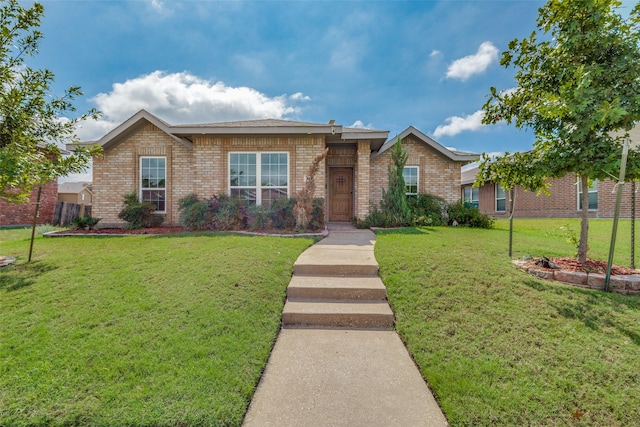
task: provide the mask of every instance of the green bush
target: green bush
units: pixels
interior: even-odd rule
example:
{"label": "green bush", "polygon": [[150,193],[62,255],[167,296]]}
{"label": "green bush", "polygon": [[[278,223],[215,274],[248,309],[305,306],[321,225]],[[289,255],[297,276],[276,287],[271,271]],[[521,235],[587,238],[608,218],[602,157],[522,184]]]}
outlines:
{"label": "green bush", "polygon": [[205,200],[200,200],[195,194],[191,194],[178,201],[178,211],[180,212],[179,221],[187,230],[202,230],[212,228],[213,217],[209,202]]}
{"label": "green bush", "polygon": [[416,226],[438,226],[446,224],[447,203],[442,197],[426,194],[418,194],[418,195],[407,198],[408,207],[411,212],[411,225]]}
{"label": "green bush", "polygon": [[494,219],[486,215],[480,213],[478,208],[470,204],[460,201],[450,205],[447,210],[449,216],[448,221],[448,225],[456,225],[466,226],[474,228],[493,228],[494,224]]}
{"label": "green bush", "polygon": [[161,225],[165,217],[154,213],[156,207],[152,203],[139,201],[136,192],[127,194],[124,197],[123,208],[119,213],[117,217],[127,222],[127,229],[147,228]]}
{"label": "green bush", "polygon": [[213,228],[219,230],[242,230],[248,228],[248,208],[245,200],[239,197],[223,195],[217,196],[214,195],[209,204],[211,208],[213,219]]}
{"label": "green bush", "polygon": [[295,217],[293,211],[293,209],[296,204],[296,198],[280,198],[273,201],[270,210],[270,218],[272,226],[277,229],[294,229],[296,225]]}
{"label": "green bush", "polygon": [[310,231],[318,231],[324,229],[325,224],[324,198],[313,198],[312,204],[311,219],[308,226]]}
{"label": "green bush", "polygon": [[83,216],[74,219],[71,223],[72,229],[77,230],[90,230],[94,229],[97,224],[102,218],[97,218],[89,216]]}
{"label": "green bush", "polygon": [[374,205],[370,206],[369,214],[363,219],[356,219],[355,224],[356,228],[384,227],[392,227],[396,225],[394,219],[386,212]]}

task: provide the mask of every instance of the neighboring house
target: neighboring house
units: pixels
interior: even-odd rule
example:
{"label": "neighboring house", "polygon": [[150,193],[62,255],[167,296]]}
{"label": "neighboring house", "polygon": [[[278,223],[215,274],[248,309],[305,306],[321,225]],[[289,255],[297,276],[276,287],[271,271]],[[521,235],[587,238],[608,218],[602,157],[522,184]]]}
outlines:
{"label": "neighboring house", "polygon": [[[536,192],[527,192],[516,186],[514,193],[514,217],[527,218],[577,218],[581,216],[581,186],[575,174],[567,174],[564,178],[550,180],[549,196],[542,194],[538,196]],[[502,189],[500,185],[488,183],[479,188],[472,187],[479,169],[476,167],[462,171],[462,195],[463,200],[477,206],[482,213],[498,218],[505,218],[509,216],[509,192]],[[593,218],[613,218],[615,209],[616,195],[614,191],[615,182],[608,179],[603,181],[594,181],[589,189],[589,216]],[[632,184],[626,183],[623,189],[620,213],[620,218],[631,218],[632,192]],[[637,215],[640,215],[640,195],[637,194],[636,207]]]}
{"label": "neighboring house", "polygon": [[[391,161],[388,149],[397,141],[397,137],[387,142],[388,131],[344,127],[331,121],[327,124],[308,123],[273,119],[172,126],[146,111],[141,110],[95,143],[103,147],[103,156],[93,159],[93,186],[92,215],[102,218],[101,227],[122,224],[117,216],[125,194],[135,192],[144,200],[155,204],[159,213],[165,216],[165,224],[179,224],[178,200],[193,192],[202,199],[222,194],[241,196],[252,204],[264,205],[279,197],[293,197],[304,185],[306,173],[315,158],[328,148],[328,155],[320,166],[320,172],[316,177],[316,196],[324,198],[327,221],[348,221],[354,217],[363,218],[368,214],[371,204],[377,204],[382,196],[381,188],[387,187],[387,167]],[[478,159],[478,155],[451,152],[411,126],[399,136],[409,153],[405,175],[408,181],[408,191],[440,195],[450,201],[460,200],[460,168],[462,164]]]}
{"label": "neighboring house", "polygon": [[[33,224],[33,217],[35,212],[38,190],[36,186],[29,198],[29,202],[18,205],[9,204],[4,200],[0,198],[0,226],[17,225],[29,225]],[[37,224],[51,224],[53,219],[58,189],[58,182],[55,180],[44,185],[41,192],[39,212],[37,219]]]}
{"label": "neighboring house", "polygon": [[87,182],[65,182],[58,185],[58,202],[65,202],[88,206],[92,205],[92,198],[91,183]]}

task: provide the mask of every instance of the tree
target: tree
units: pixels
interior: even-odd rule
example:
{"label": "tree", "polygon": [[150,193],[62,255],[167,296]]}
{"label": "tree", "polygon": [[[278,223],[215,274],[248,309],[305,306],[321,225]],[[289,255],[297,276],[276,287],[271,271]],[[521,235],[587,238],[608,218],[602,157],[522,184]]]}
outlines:
{"label": "tree", "polygon": [[[532,128],[536,135],[531,155],[552,179],[571,173],[578,175],[583,188],[587,188],[590,180],[615,176],[619,170],[623,142],[629,131],[640,118],[640,33],[638,26],[640,19],[640,4],[636,6],[625,21],[616,10],[622,4],[617,0],[549,0],[539,11],[537,26],[544,38],[540,41],[535,30],[528,38],[512,40],[501,58],[501,65],[518,69],[515,76],[518,88],[501,92],[492,87],[489,98],[483,107],[485,114],[482,123],[493,124],[504,121],[519,128]],[[588,212],[586,208],[582,210],[578,261],[586,261],[588,234]],[[581,206],[588,207],[588,192],[583,190]]]}
{"label": "tree", "polygon": [[329,149],[325,148],[312,162],[307,173],[304,177],[305,181],[303,187],[298,191],[295,205],[293,208],[293,212],[296,219],[296,227],[301,230],[306,230],[312,218],[313,205],[313,201],[316,187],[315,178],[319,170],[320,163],[325,159],[328,154]]}
{"label": "tree", "polygon": [[404,226],[410,223],[411,213],[407,203],[406,192],[406,187],[403,174],[405,165],[408,158],[408,153],[402,147],[399,137],[398,140],[390,152],[393,164],[388,166],[388,190],[383,190],[382,199],[380,203],[382,211],[389,217],[390,225],[397,226]]}
{"label": "tree", "polygon": [[77,121],[90,117],[97,118],[98,114],[94,109],[79,118],[69,119],[63,115],[76,111],[72,103],[76,97],[83,95],[79,87],[69,87],[61,97],[51,96],[51,87],[55,75],[47,69],[37,70],[31,68],[25,63],[26,57],[32,56],[37,52],[42,33],[37,30],[44,12],[43,5],[36,3],[30,8],[23,8],[17,0],[7,0],[0,6],[0,198],[16,204],[26,202],[35,187],[59,177],[84,171],[90,163],[91,156],[99,154],[99,147],[78,148],[72,155],[64,155],[59,145],[76,141],[74,129]]}

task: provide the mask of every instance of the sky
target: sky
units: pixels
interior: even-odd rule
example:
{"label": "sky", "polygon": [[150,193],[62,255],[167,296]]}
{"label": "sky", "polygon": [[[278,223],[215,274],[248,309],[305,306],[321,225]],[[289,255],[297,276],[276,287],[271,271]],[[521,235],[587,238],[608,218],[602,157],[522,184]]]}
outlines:
{"label": "sky", "polygon": [[[482,126],[482,109],[492,86],[504,91],[515,87],[515,70],[502,67],[498,61],[512,39],[527,37],[536,27],[537,10],[545,3],[533,0],[365,1],[278,1],[62,0],[41,0],[45,10],[40,29],[44,36],[37,55],[27,60],[29,67],[50,69],[55,75],[54,95],[61,95],[68,86],[80,86],[85,95],[74,102],[79,115],[93,107],[103,113],[99,121],[85,122],[76,130],[81,141],[96,140],[143,108],[171,124],[200,123],[268,118],[324,123],[332,119],[344,126],[388,130],[391,138],[412,125],[450,149],[475,153],[500,153],[531,149],[534,133],[503,124]],[[622,6],[631,9],[631,2]]]}

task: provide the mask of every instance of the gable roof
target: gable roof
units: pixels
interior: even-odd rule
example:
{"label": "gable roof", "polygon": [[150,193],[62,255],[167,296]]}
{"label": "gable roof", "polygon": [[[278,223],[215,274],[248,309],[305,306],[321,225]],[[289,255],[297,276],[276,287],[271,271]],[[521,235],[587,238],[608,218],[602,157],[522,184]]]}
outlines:
{"label": "gable roof", "polygon": [[151,123],[175,140],[189,148],[193,147],[190,139],[195,135],[293,135],[308,134],[325,135],[328,143],[337,143],[363,139],[371,140],[371,150],[378,150],[384,143],[388,136],[388,131],[343,127],[332,122],[324,124],[276,119],[265,119],[196,124],[171,125],[162,120],[145,110],[141,110],[94,143],[101,146],[106,151],[116,146],[147,123]]}
{"label": "gable roof", "polygon": [[459,162],[466,162],[478,160],[480,156],[479,154],[456,151],[449,150],[413,126],[409,126],[407,129],[395,137],[389,140],[382,146],[378,152],[374,153],[371,157],[372,160],[379,156],[393,146],[398,140],[403,140],[410,135],[412,135],[422,143],[433,149],[452,161]]}
{"label": "gable roof", "polygon": [[86,190],[91,194],[91,183],[83,182],[66,182],[58,184],[58,193],[72,193],[76,194],[82,192],[80,191]]}
{"label": "gable roof", "polygon": [[113,148],[141,127],[148,123],[152,124],[173,138],[173,139],[189,148],[192,146],[191,142],[185,139],[172,134],[170,125],[162,120],[143,109],[142,109],[94,143],[100,146],[106,151]]}

